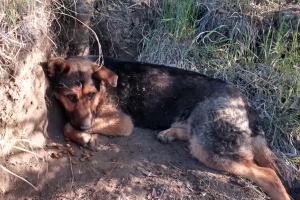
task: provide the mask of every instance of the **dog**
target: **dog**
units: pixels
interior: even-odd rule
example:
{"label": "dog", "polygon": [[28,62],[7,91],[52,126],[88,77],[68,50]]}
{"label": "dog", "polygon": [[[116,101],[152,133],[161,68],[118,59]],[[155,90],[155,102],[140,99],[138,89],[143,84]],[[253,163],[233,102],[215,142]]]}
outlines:
{"label": "dog", "polygon": [[159,141],[170,142],[176,139],[189,142],[191,154],[202,163],[210,168],[242,176],[254,182],[264,190],[268,196],[275,200],[285,200],[290,199],[288,192],[296,199],[298,194],[292,194],[291,189],[296,181],[293,175],[289,180],[281,170],[279,159],[267,146],[261,121],[257,112],[236,87],[224,81],[206,76],[198,73],[172,67],[139,62],[122,61],[107,57],[104,58],[104,65],[100,66],[94,62],[96,57],[89,57],[53,58],[48,62],[47,69],[55,97],[63,104],[69,120],[63,131],[65,136],[80,145],[95,149],[97,145],[98,134],[110,136],[130,136],[134,126],[163,130],[158,134]]}

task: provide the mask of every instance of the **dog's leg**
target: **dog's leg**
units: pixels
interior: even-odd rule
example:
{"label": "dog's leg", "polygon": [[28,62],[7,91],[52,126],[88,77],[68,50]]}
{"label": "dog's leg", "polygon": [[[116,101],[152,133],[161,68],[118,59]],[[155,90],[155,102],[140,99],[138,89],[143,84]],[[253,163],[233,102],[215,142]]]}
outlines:
{"label": "dog's leg", "polygon": [[237,175],[242,176],[254,182],[259,186],[263,188],[267,195],[271,197],[274,200],[288,200],[290,199],[282,183],[277,175],[273,169],[264,167],[260,167],[251,160],[245,160],[237,161],[227,158],[225,158],[220,155],[216,154],[212,152],[208,152],[201,144],[195,136],[190,140],[191,153],[201,162],[207,166],[211,168],[219,170],[224,171]]}
{"label": "dog's leg", "polygon": [[91,150],[95,150],[96,146],[98,142],[98,135],[96,134],[87,133],[73,128],[70,124],[71,123],[67,123],[64,128],[63,132],[65,137],[68,138],[73,141],[82,146],[90,148]]}
{"label": "dog's leg", "polygon": [[253,148],[253,150],[254,158],[258,165],[262,167],[266,167],[276,170],[275,168],[275,164],[272,158],[274,155],[273,153],[267,146],[265,139],[260,136],[257,136],[253,138],[251,143]]}
{"label": "dog's leg", "polygon": [[184,141],[188,141],[189,139],[190,129],[188,125],[182,122],[177,122],[173,124],[172,124],[171,128],[165,130],[160,132],[157,136],[159,140],[163,141],[164,142],[170,142],[176,139]]}
{"label": "dog's leg", "polygon": [[133,124],[131,118],[127,115],[123,113],[120,113],[116,116],[112,116],[106,117],[96,118],[92,128],[91,130],[87,130],[90,132],[108,136],[128,136],[132,133],[134,125]]}
{"label": "dog's leg", "polygon": [[284,185],[286,189],[294,199],[300,199],[300,193],[295,191],[299,191],[300,185],[300,179],[295,175],[297,172],[296,170],[290,167],[282,160],[273,153],[268,147],[266,141],[263,137],[259,136],[252,138],[252,143],[254,158],[256,162],[259,166],[264,167],[272,168],[276,173],[281,180]]}
{"label": "dog's leg", "polygon": [[158,139],[164,142],[170,142],[176,139],[178,139],[184,141],[188,141],[189,137],[188,136],[189,134],[187,130],[183,128],[169,128],[169,129],[162,131],[157,135]]}
{"label": "dog's leg", "polygon": [[83,131],[78,130],[73,128],[70,123],[67,123],[64,128],[64,136],[75,142],[80,145],[90,148],[92,150],[96,150],[96,149],[98,142],[98,134],[100,134],[108,136],[129,136],[132,132],[134,127],[132,121],[130,117],[122,113],[117,116],[96,118],[93,124],[93,127],[87,130]]}

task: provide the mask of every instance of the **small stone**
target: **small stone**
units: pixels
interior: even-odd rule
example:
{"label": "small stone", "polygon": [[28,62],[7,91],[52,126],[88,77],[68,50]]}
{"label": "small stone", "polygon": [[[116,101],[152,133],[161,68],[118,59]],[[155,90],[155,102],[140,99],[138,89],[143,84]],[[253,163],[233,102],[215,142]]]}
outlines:
{"label": "small stone", "polygon": [[106,176],[107,174],[108,176],[109,172],[108,170],[104,170],[103,172]]}
{"label": "small stone", "polygon": [[73,160],[70,162],[74,165],[78,164],[77,163],[77,162]]}
{"label": "small stone", "polygon": [[76,156],[76,153],[73,151],[69,153],[73,156]]}
{"label": "small stone", "polygon": [[58,153],[57,152],[53,152],[52,154],[51,152],[51,157],[54,158],[59,158]]}
{"label": "small stone", "polygon": [[88,161],[92,161],[92,158],[91,157],[87,157],[86,160]]}

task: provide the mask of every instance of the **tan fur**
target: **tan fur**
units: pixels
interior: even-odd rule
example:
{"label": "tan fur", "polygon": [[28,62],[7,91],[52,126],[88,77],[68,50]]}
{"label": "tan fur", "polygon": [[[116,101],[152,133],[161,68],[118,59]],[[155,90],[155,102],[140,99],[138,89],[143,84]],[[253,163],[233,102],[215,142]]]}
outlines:
{"label": "tan fur", "polygon": [[157,137],[162,141],[166,142],[170,142],[176,139],[184,141],[188,141],[189,139],[190,131],[190,127],[186,124],[179,122],[175,122],[177,123],[172,124],[171,128],[168,129],[160,132]]}
{"label": "tan fur", "polygon": [[80,145],[84,146],[90,142],[92,139],[93,141],[91,134],[80,131],[79,131],[75,129],[68,123],[67,123],[64,128],[63,132],[65,137],[70,139]]}
{"label": "tan fur", "polygon": [[260,136],[258,136],[252,139],[253,152],[255,161],[257,162],[259,166],[271,168],[271,169],[275,170],[275,165],[272,159],[273,155],[273,153],[267,146],[265,139]]}
{"label": "tan fur", "polygon": [[96,132],[104,135],[113,136],[129,136],[132,132],[133,128],[133,124],[131,119],[130,117],[119,110],[113,105],[109,104],[105,104],[107,105],[104,105],[98,109],[98,112],[101,113],[101,116],[95,119],[94,125],[90,131],[92,132]]}
{"label": "tan fur", "polygon": [[73,103],[69,102],[66,96],[65,95],[57,94],[59,93],[55,94],[55,96],[63,105],[66,111],[72,111],[74,109],[75,105]]}
{"label": "tan fur", "polygon": [[182,128],[170,128],[168,129],[163,131],[158,134],[158,138],[163,141],[166,142],[170,142],[174,140],[174,139],[178,139],[183,141],[187,141],[189,140],[189,136],[187,130]]}
{"label": "tan fur", "polygon": [[49,75],[50,77],[54,77],[57,70],[58,71],[61,73],[65,71],[68,71],[70,67],[70,66],[63,58],[59,57],[55,58],[54,58],[49,61],[48,66]]}
{"label": "tan fur", "polygon": [[107,67],[101,66],[101,67],[95,64],[93,65],[92,66],[93,70],[94,69],[96,76],[100,79],[106,80],[111,86],[115,87],[117,86],[117,82],[118,78],[114,73],[106,68]]}

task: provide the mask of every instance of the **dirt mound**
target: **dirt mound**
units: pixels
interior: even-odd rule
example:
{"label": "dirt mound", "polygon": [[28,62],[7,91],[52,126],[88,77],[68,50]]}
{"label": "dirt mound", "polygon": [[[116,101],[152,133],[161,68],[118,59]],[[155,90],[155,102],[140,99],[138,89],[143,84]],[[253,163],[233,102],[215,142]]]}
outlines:
{"label": "dirt mound", "polygon": [[[137,57],[139,44],[144,35],[153,25],[158,16],[157,10],[159,5],[157,0],[153,1],[145,0],[139,1],[131,0],[127,0],[120,2],[116,2],[112,0],[104,1],[100,1],[96,2],[94,16],[91,23],[93,28],[99,37],[102,48],[103,54],[114,57],[129,60],[135,59]],[[92,41],[93,45],[91,53],[93,55],[98,55],[97,44]]]}
{"label": "dirt mound", "polygon": [[[47,59],[51,48],[50,43],[48,39],[50,20],[47,9],[48,4],[43,4],[36,2],[36,4],[25,3],[15,11],[15,6],[19,6],[15,1],[8,5],[5,1],[0,3],[0,7],[3,6],[0,10],[0,47],[1,45],[0,54],[0,123],[0,161],[1,173],[1,185],[0,190],[4,193],[11,188],[15,184],[10,180],[14,178],[13,173],[23,176],[30,172],[30,168],[26,170],[15,166],[8,165],[7,160],[11,155],[23,155],[18,158],[24,159],[28,153],[35,154],[44,145],[48,120],[47,119],[47,111],[45,97],[45,93],[47,86],[47,82],[43,71],[39,63]],[[6,9],[6,13],[2,15],[2,8]]]}

